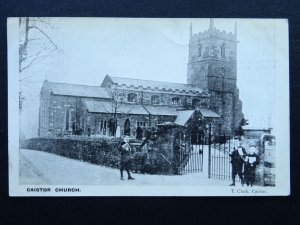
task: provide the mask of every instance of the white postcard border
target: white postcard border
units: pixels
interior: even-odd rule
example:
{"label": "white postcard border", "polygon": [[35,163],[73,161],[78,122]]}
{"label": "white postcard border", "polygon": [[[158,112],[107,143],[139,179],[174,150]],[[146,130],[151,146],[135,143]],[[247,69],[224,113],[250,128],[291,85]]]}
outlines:
{"label": "white postcard border", "polygon": [[[278,196],[285,196],[290,194],[290,151],[289,102],[289,68],[288,21],[285,19],[274,19],[276,52],[276,64],[275,76],[276,82],[276,125],[277,129],[276,138],[276,187],[255,187],[251,188],[247,187],[231,187],[199,186],[195,187],[183,186],[178,187],[170,186],[108,186],[80,185],[76,186],[60,185],[19,185],[19,108],[18,103],[19,99],[18,58],[18,45],[19,39],[18,22],[18,18],[8,18],[7,22],[8,58],[8,136],[9,174],[9,195],[12,196]],[[37,192],[30,188],[42,188],[51,189],[51,192],[43,191]],[[56,191],[60,188],[73,188],[75,192]]]}

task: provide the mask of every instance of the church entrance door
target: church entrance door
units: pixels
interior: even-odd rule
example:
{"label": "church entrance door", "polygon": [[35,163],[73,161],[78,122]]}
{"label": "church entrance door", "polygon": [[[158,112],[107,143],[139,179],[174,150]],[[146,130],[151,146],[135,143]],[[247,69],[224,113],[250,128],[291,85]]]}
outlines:
{"label": "church entrance door", "polygon": [[191,144],[194,145],[199,145],[204,144],[204,134],[203,130],[199,127],[198,126],[194,126],[191,131],[190,135],[191,139]]}

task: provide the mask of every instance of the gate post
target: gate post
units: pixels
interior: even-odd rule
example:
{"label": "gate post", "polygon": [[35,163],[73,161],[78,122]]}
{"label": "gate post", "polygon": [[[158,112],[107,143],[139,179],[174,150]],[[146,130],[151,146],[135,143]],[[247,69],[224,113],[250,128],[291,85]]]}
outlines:
{"label": "gate post", "polygon": [[211,178],[211,122],[209,122],[209,138],[208,143],[209,147],[208,145],[209,150],[208,155],[208,178]]}

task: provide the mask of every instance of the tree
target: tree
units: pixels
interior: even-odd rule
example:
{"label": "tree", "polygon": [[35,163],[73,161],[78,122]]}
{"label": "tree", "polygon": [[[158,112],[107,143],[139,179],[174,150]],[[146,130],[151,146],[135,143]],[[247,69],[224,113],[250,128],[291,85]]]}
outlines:
{"label": "tree", "polygon": [[[35,74],[25,73],[23,72],[27,70],[36,64],[41,62],[51,55],[55,52],[62,52],[55,43],[50,35],[51,32],[54,28],[49,18],[40,18],[20,17],[19,20],[19,83],[30,83],[32,78]],[[19,109],[21,112],[23,103],[26,100],[21,89],[19,95]]]}
{"label": "tree", "polygon": [[110,134],[113,136],[115,136],[118,123],[118,121],[117,114],[121,112],[126,114],[130,113],[131,110],[124,107],[124,98],[126,98],[126,94],[123,93],[122,90],[117,89],[114,85],[111,85],[106,88],[109,96],[109,100],[108,101],[110,105],[110,112],[111,118],[109,119],[110,123],[109,124]]}
{"label": "tree", "polygon": [[115,136],[116,135],[117,123],[117,113],[119,109],[123,103],[123,98],[122,94],[116,87],[112,86],[111,86],[107,88],[107,92],[108,92],[110,98],[109,102],[111,107],[111,117],[109,126],[111,135]]}
{"label": "tree", "polygon": [[242,127],[249,124],[247,119],[246,119],[243,117],[240,122],[238,127],[237,128],[235,134],[236,132],[236,135],[240,136],[244,135],[244,132]]}

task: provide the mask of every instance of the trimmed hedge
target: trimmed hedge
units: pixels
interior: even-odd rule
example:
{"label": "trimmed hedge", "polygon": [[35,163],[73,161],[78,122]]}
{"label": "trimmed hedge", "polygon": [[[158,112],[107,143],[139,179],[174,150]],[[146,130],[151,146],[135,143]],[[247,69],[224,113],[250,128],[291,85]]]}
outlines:
{"label": "trimmed hedge", "polygon": [[91,139],[57,138],[34,138],[23,141],[21,144],[21,148],[35,150],[43,151],[63,156],[69,158],[88,162],[94,164],[117,168],[119,163],[119,159],[118,152],[117,148],[118,142],[109,141],[109,142],[103,139]]}
{"label": "trimmed hedge", "polygon": [[[87,162],[98,165],[114,168],[119,168],[120,158],[120,154],[118,150],[118,145],[120,140],[113,140],[86,138],[68,138],[34,138],[22,141],[19,146],[24,149],[28,149],[42,151],[55,154],[69,158]],[[163,159],[158,152],[152,151],[147,152],[149,153],[137,152],[134,155],[132,166],[133,171],[142,173],[155,174],[170,174],[172,173],[170,165]]]}

